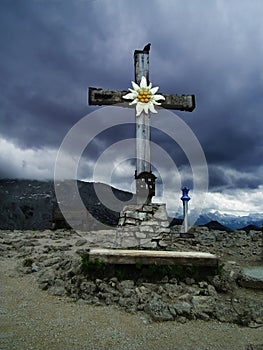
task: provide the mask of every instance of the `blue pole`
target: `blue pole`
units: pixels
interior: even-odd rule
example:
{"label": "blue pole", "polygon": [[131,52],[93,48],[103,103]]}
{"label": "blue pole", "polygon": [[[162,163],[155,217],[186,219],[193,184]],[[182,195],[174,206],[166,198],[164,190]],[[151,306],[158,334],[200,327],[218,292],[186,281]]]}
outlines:
{"label": "blue pole", "polygon": [[190,188],[186,187],[183,187],[182,190],[182,195],[181,199],[183,203],[183,215],[184,219],[183,224],[183,233],[187,233],[188,231],[188,203],[191,198],[188,195],[189,190],[190,192]]}

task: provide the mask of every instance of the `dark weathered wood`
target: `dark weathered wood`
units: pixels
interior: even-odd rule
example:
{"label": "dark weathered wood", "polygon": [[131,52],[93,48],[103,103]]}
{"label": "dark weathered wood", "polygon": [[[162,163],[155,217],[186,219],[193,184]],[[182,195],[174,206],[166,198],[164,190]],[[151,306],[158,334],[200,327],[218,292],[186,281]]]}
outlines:
{"label": "dark weathered wood", "polygon": [[135,78],[135,82],[139,85],[143,76],[145,77],[149,85],[149,51],[137,50],[135,50],[134,55],[134,66]]}
{"label": "dark weathered wood", "polygon": [[89,87],[89,105],[112,105],[117,104],[124,103],[128,105],[128,102],[121,97],[125,95],[129,92],[127,91],[106,90],[104,90],[106,89]]}
{"label": "dark weathered wood", "polygon": [[133,250],[127,250],[101,249],[95,248],[90,250],[89,255],[89,261],[94,262],[97,260],[102,261],[109,264],[134,264],[138,263],[148,265],[154,264],[165,265],[192,266],[197,266],[218,267],[218,256],[209,253],[199,252],[187,252],[167,251]]}
{"label": "dark weathered wood", "polygon": [[183,95],[185,94],[179,95],[177,94],[173,95],[161,94],[165,97],[165,101],[159,101],[162,103],[161,106],[166,109],[171,109],[185,111],[192,112],[195,108],[195,95]]}
{"label": "dark weathered wood", "polygon": [[[106,90],[101,88],[97,88],[89,87],[89,105],[107,105],[122,104],[126,106],[129,106],[128,102],[121,98],[130,91],[126,91]],[[163,108],[167,109],[171,109],[192,112],[195,108],[195,95],[182,95],[174,94],[176,95],[161,94],[165,97],[165,101],[160,101]],[[130,106],[133,108],[135,106]]]}

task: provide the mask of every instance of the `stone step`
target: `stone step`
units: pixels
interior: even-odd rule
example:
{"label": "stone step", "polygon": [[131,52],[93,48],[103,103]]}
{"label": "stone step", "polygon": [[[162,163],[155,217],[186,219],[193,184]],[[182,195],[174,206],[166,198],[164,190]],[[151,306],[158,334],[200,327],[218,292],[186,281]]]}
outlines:
{"label": "stone step", "polygon": [[238,281],[239,285],[246,288],[257,289],[263,289],[263,263],[261,266],[257,266],[248,268],[244,268]]}
{"label": "stone step", "polygon": [[138,263],[148,265],[152,264],[167,265],[190,266],[194,266],[217,267],[219,260],[217,256],[209,253],[201,252],[189,252],[167,251],[136,250],[110,249],[106,249],[94,248],[90,249],[89,256],[89,261],[94,262],[97,260],[102,261],[109,264],[134,264]]}

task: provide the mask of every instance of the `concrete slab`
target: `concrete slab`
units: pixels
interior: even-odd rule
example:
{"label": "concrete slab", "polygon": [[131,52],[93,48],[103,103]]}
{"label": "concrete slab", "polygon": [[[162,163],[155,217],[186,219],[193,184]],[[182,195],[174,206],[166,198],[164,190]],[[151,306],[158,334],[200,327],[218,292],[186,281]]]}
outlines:
{"label": "concrete slab", "polygon": [[199,266],[214,267],[218,266],[218,262],[219,260],[217,256],[209,253],[201,252],[188,252],[166,251],[140,250],[107,249],[93,248],[95,249],[90,249],[89,256],[89,260],[92,262],[99,260],[109,264],[134,264],[138,263],[147,265],[152,264],[167,265],[190,266]]}

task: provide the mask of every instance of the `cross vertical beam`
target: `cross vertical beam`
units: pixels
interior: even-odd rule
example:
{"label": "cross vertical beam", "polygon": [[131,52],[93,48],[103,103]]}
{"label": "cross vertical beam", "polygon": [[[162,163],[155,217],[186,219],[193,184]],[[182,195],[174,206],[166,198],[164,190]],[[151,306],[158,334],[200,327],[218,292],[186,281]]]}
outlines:
{"label": "cross vertical beam", "polygon": [[150,153],[150,137],[151,139],[150,130],[150,115],[143,112],[139,115],[141,116],[136,117],[136,171],[137,175],[138,175],[144,172],[151,172]]}
{"label": "cross vertical beam", "polygon": [[[151,200],[155,193],[155,177],[151,171],[151,164],[150,143],[151,139],[150,120],[150,113],[147,114],[143,111],[139,116],[135,117],[136,119],[136,169],[135,173],[136,185],[137,203],[140,204],[146,203],[150,204]],[[140,84],[142,77],[145,76],[149,85],[149,52],[147,51],[135,50],[134,55],[134,60],[135,82],[138,84]]]}
{"label": "cross vertical beam", "polygon": [[143,76],[146,77],[148,84],[149,82],[149,51],[135,50],[134,53],[134,63],[135,81],[138,85],[139,84]]}

